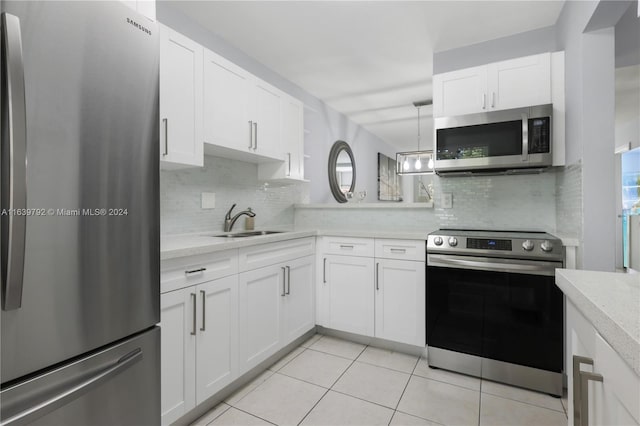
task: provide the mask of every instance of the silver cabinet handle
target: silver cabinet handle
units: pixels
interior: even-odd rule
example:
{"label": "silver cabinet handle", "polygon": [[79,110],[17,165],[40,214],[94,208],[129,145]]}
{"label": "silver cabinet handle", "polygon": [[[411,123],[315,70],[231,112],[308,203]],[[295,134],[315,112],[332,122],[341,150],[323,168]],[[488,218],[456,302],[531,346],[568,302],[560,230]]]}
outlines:
{"label": "silver cabinet handle", "polygon": [[326,284],[326,265],[327,259],[325,258],[323,258],[323,283]]}
{"label": "silver cabinet handle", "polygon": [[200,290],[200,291],[202,298],[202,326],[200,329],[201,331],[205,331],[206,327],[205,328],[206,318],[206,293],[204,290]]}
{"label": "silver cabinet handle", "polygon": [[248,123],[249,123],[250,137],[250,144],[248,148],[251,149],[253,149],[253,121],[249,120]]}
{"label": "silver cabinet handle", "polygon": [[283,276],[282,283],[282,291],[281,296],[283,296],[283,298],[286,294],[286,267],[281,267],[282,271],[282,278]]}
{"label": "silver cabinet handle", "polygon": [[482,98],[482,109],[486,109],[486,95],[487,94],[483,93]]}
{"label": "silver cabinet handle", "polygon": [[[589,410],[588,383],[590,380],[593,381],[603,382],[603,376],[599,374],[595,373],[585,372],[581,371],[580,374],[581,401],[580,412],[580,426],[589,426]],[[575,418],[574,421],[575,424]]]}
{"label": "silver cabinet handle", "polygon": [[375,285],[377,292],[379,289],[379,263],[376,263],[375,278]]}
{"label": "silver cabinet handle", "polygon": [[196,304],[196,296],[195,292],[190,294],[192,301],[192,306],[193,310],[192,315],[192,330],[190,334],[192,335],[196,335],[196,309],[197,311]]}
{"label": "silver cabinet handle", "polygon": [[392,248],[390,250],[391,253],[406,253],[406,249],[402,249]]}
{"label": "silver cabinet handle", "polygon": [[254,129],[254,135],[255,133],[254,140],[254,150],[257,150],[258,146],[258,123],[256,122],[253,123]]}
{"label": "silver cabinet handle", "polygon": [[352,249],[355,247],[352,245],[340,245],[340,248],[343,249]]}
{"label": "silver cabinet handle", "polygon": [[[2,209],[13,211],[27,209],[27,126],[25,89],[20,20],[16,16],[2,12],[2,50],[6,55],[2,60],[4,67],[3,73],[6,79],[6,95],[2,99],[2,108],[6,110],[7,121],[1,124],[8,130],[2,133],[1,154]],[[19,215],[11,214],[2,217],[2,238],[1,249],[3,296],[3,309],[7,311],[20,308],[22,301],[25,248],[26,214]]]}
{"label": "silver cabinet handle", "polygon": [[574,426],[588,426],[588,381],[591,380],[603,382],[603,376],[599,374],[581,371],[580,366],[584,364],[593,366],[594,363],[592,359],[585,357],[574,355],[573,358],[573,394]]}
{"label": "silver cabinet handle", "polygon": [[202,268],[191,270],[186,270],[185,273],[187,275],[189,275],[204,272],[206,271],[206,268],[204,267]]}
{"label": "silver cabinet handle", "polygon": [[163,119],[164,129],[164,137],[165,135],[164,142],[164,151],[162,155],[165,156],[169,155],[168,154],[168,119],[166,118]]}
{"label": "silver cabinet handle", "polygon": [[495,106],[495,92],[492,92],[492,97],[491,108],[494,108]]}
{"label": "silver cabinet handle", "polygon": [[290,266],[286,266],[287,272],[287,287],[286,294],[289,295],[290,293],[290,284],[291,274],[291,270]]}
{"label": "silver cabinet handle", "polygon": [[[79,383],[36,405],[7,419],[2,420],[3,425],[14,424],[12,423],[26,424],[30,423],[46,414],[66,405],[100,384],[123,371],[135,363],[142,359],[143,353],[141,347],[136,349],[121,357],[106,368]],[[77,383],[77,381],[70,381],[70,383]]]}
{"label": "silver cabinet handle", "polygon": [[290,177],[291,175],[291,153],[287,153],[288,159],[288,169],[287,176]]}

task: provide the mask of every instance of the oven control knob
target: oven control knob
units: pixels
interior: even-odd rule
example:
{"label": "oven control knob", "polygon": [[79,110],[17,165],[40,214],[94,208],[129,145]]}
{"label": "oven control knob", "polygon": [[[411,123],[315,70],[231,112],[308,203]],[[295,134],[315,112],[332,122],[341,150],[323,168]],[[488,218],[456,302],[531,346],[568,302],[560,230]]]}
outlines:
{"label": "oven control knob", "polygon": [[437,235],[434,239],[434,242],[436,246],[439,246],[443,244],[443,240],[442,237],[438,236]]}
{"label": "oven control knob", "polygon": [[533,250],[534,246],[533,242],[531,240],[527,240],[522,243],[522,246],[525,251],[529,251]]}
{"label": "oven control knob", "polygon": [[448,244],[452,247],[453,247],[457,246],[458,242],[456,238],[454,237],[450,237],[448,240]]}
{"label": "oven control knob", "polygon": [[546,240],[541,243],[541,249],[545,252],[551,252],[553,249],[553,243],[547,240]]}

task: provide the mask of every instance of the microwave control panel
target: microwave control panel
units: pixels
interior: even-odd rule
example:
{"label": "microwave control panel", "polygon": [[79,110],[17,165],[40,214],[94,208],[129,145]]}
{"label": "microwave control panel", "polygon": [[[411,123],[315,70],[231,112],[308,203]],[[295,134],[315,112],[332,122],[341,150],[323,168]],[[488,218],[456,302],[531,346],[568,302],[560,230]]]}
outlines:
{"label": "microwave control panel", "polygon": [[550,153],[550,117],[540,117],[538,118],[533,118],[528,120],[528,154],[545,153]]}

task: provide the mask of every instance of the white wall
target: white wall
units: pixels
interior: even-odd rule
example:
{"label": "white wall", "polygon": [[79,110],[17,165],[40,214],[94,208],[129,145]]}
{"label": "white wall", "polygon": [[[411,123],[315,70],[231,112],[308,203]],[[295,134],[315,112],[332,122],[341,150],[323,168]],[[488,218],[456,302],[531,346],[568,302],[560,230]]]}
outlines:
{"label": "white wall", "polygon": [[567,162],[571,164],[582,161],[583,218],[582,247],[582,264],[585,269],[612,271],[615,267],[615,232],[616,216],[614,150],[615,54],[613,26],[592,32],[584,32],[598,6],[596,1],[566,2],[558,21],[556,30],[558,47],[565,50],[567,142]]}
{"label": "white wall", "polygon": [[336,203],[329,191],[327,165],[328,155],[331,145],[338,139],[344,140],[351,145],[355,155],[357,172],[356,191],[366,189],[368,193],[366,202],[377,202],[377,153],[382,152],[389,156],[395,156],[395,149],[374,135],[349,120],[343,115],[330,108],[320,100],[236,48],[217,35],[210,32],[188,18],[180,12],[172,8],[167,2],[160,1],[156,4],[158,21],[180,32],[209,49],[221,55],[260,78],[299,99],[305,104],[305,128],[308,132],[305,136],[305,153],[311,156],[311,160],[305,162],[307,179],[311,179],[310,190],[310,198],[312,203]]}

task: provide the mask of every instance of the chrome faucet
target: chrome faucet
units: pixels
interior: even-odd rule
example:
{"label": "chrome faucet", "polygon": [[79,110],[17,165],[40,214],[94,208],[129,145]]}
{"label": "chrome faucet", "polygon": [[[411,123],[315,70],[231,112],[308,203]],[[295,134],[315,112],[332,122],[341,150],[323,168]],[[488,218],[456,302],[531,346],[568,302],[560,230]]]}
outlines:
{"label": "chrome faucet", "polygon": [[235,216],[231,217],[231,213],[234,208],[237,204],[233,204],[227,213],[225,217],[224,228],[224,232],[229,232],[232,230],[233,226],[239,217],[243,215],[246,215],[250,217],[254,217],[257,215],[251,210],[250,206],[247,210],[237,213]]}

